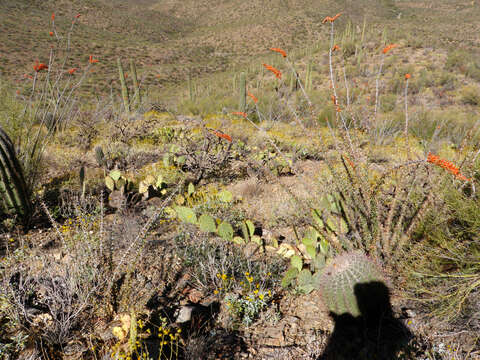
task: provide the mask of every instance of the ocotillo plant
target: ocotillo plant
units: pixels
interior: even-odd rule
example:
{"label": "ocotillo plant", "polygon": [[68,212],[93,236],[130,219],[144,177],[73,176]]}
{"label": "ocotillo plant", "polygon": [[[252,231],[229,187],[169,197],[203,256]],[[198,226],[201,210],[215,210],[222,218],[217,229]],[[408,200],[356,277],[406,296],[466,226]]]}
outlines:
{"label": "ocotillo plant", "polygon": [[32,213],[32,209],[29,192],[26,184],[21,166],[16,156],[13,144],[9,137],[0,126],[0,213],[15,214],[20,217],[25,224],[29,222]]}
{"label": "ocotillo plant", "polygon": [[246,87],[246,75],[243,71],[240,75],[239,82],[239,111],[244,112],[245,112],[246,108],[246,98],[247,94]]}

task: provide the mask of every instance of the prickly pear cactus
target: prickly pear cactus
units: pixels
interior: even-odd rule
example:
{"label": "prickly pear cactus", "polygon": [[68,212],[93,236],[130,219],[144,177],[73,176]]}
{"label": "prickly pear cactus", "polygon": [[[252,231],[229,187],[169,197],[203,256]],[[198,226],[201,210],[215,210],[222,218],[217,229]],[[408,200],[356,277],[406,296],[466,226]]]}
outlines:
{"label": "prickly pear cactus", "polygon": [[374,282],[383,282],[383,276],[379,269],[367,256],[360,252],[350,252],[336,257],[325,267],[318,281],[318,285],[323,301],[330,311],[338,315],[348,313],[355,317],[360,316],[361,313],[358,301],[358,294],[355,293],[355,287],[362,284],[366,284]]}
{"label": "prickly pear cactus", "polygon": [[32,214],[32,208],[28,191],[21,166],[16,156],[13,144],[7,134],[0,127],[0,216],[2,213],[10,214],[14,214],[18,216],[27,224]]}

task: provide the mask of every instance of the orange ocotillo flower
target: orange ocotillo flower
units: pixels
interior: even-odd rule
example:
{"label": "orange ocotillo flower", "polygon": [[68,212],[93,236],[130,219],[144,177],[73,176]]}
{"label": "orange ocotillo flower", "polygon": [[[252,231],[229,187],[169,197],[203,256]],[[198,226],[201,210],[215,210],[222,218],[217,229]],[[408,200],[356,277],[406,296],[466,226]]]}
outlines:
{"label": "orange ocotillo flower", "polygon": [[55,13],[52,13],[51,18],[52,21],[56,20],[55,19]]}
{"label": "orange ocotillo flower", "polygon": [[281,79],[282,73],[277,69],[272,66],[267,64],[263,64],[263,65],[266,69],[270,71],[279,79]]}
{"label": "orange ocotillo flower", "polygon": [[210,129],[210,132],[211,130],[213,134],[220,138],[222,138],[230,142],[232,142],[232,137],[227,134],[224,133],[213,129]]}
{"label": "orange ocotillo flower", "polygon": [[406,75],[405,73],[405,80],[407,80],[411,78],[411,76],[408,72]]}
{"label": "orange ocotillo flower", "polygon": [[89,62],[93,64],[94,63],[98,63],[99,61],[98,59],[94,59],[92,55],[90,55],[89,58]]}
{"label": "orange ocotillo flower", "polygon": [[72,68],[68,70],[68,72],[71,76],[72,75],[79,69],[77,68]]}
{"label": "orange ocotillo flower", "polygon": [[38,59],[33,67],[33,69],[37,72],[38,72],[42,70],[47,70],[48,68],[48,66],[47,65],[43,63],[39,63],[38,61]]}
{"label": "orange ocotillo flower", "polygon": [[270,48],[270,50],[280,53],[285,59],[287,56],[286,52],[282,49],[278,48]]}
{"label": "orange ocotillo flower", "polygon": [[328,22],[332,23],[341,16],[342,13],[339,13],[337,14],[333,17],[328,16],[323,19],[322,24]]}
{"label": "orange ocotillo flower", "polygon": [[253,103],[257,103],[258,102],[258,98],[255,97],[252,93],[248,92],[247,95],[255,102]]}
{"label": "orange ocotillo flower", "polygon": [[383,54],[387,54],[391,49],[398,47],[398,45],[396,44],[391,44],[387,46],[383,49]]}
{"label": "orange ocotillo flower", "polygon": [[340,47],[338,45],[334,45],[332,48],[332,52],[339,50],[340,50]]}
{"label": "orange ocotillo flower", "polygon": [[445,169],[449,172],[454,175],[459,179],[461,180],[468,181],[470,180],[460,173],[459,169],[452,163],[446,160],[440,158],[439,156],[429,153],[427,157],[427,162],[428,162],[441,167]]}
{"label": "orange ocotillo flower", "polygon": [[53,36],[54,34],[51,30],[49,33],[49,36]]}
{"label": "orange ocotillo flower", "polygon": [[248,115],[244,112],[232,112],[232,115],[237,115],[241,116],[245,118],[247,118]]}

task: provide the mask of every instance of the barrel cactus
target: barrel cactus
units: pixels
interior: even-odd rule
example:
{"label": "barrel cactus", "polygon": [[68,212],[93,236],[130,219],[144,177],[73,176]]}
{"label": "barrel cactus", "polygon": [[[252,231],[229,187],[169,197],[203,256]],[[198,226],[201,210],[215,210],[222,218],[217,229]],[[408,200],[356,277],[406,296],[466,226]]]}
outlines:
{"label": "barrel cactus", "polygon": [[13,144],[11,140],[0,126],[0,214],[17,215],[24,223],[28,223],[32,213],[32,209],[29,192],[26,184],[21,166],[17,158]]}
{"label": "barrel cactus", "polygon": [[[319,278],[318,285],[323,301],[331,312],[337,315],[348,314],[357,317],[364,313],[365,302],[375,302],[381,299],[375,299],[376,294],[370,292],[369,294],[363,294],[362,289],[373,289],[378,288],[386,289],[386,286],[371,286],[377,284],[383,284],[383,278],[382,273],[375,263],[361,252],[357,251],[343,254],[336,257],[323,269],[322,274]],[[384,295],[382,292],[381,296],[383,305]]]}

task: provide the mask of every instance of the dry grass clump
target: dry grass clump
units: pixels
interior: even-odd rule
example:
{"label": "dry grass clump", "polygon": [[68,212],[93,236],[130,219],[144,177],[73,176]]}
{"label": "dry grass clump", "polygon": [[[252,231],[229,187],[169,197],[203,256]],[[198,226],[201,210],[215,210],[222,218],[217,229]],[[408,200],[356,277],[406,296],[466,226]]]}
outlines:
{"label": "dry grass clump", "polygon": [[125,212],[120,216],[106,217],[101,203],[91,203],[78,199],[76,205],[70,203],[70,209],[64,214],[74,215],[59,225],[50,217],[55,230],[48,242],[19,248],[3,259],[0,274],[2,289],[0,295],[2,305],[0,315],[4,325],[1,336],[7,340],[8,354],[18,354],[28,350],[38,356],[42,353],[48,358],[64,356],[74,344],[90,345],[99,351],[85,348],[76,350],[87,356],[107,353],[111,343],[98,335],[98,324],[104,324],[101,331],[112,331],[106,326],[115,314],[143,309],[158,292],[167,294],[173,287],[168,283],[178,281],[178,274],[175,270],[175,258],[168,255],[164,256],[162,269],[158,271],[148,256],[149,250],[144,235],[158,215],[158,210],[151,218],[143,220],[136,215]]}

